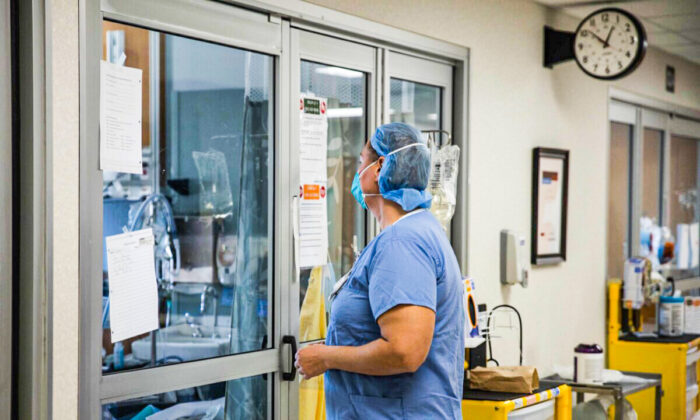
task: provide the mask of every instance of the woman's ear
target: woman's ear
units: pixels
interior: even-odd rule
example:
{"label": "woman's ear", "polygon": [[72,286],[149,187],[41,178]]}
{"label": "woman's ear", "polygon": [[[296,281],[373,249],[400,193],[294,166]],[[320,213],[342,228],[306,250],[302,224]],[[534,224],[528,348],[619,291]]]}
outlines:
{"label": "woman's ear", "polygon": [[376,168],[376,175],[378,176],[383,166],[384,160],[385,162],[385,156],[384,158],[383,156],[378,158]]}

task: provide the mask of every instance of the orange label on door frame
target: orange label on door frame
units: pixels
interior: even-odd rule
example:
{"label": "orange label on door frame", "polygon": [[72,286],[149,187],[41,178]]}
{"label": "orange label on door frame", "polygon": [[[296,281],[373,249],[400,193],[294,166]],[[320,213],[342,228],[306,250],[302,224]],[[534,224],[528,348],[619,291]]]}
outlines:
{"label": "orange label on door frame", "polygon": [[318,200],[321,198],[320,185],[316,184],[303,184],[303,199],[308,200]]}

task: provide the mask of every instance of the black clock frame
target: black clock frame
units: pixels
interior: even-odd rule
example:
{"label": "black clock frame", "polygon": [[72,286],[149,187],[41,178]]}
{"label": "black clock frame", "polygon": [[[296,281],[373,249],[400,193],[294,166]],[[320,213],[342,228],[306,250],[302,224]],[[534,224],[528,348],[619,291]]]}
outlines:
{"label": "black clock frame", "polygon": [[647,49],[647,39],[646,32],[643,25],[641,23],[635,16],[625,10],[617,8],[604,8],[593,12],[585,17],[579,24],[575,30],[573,39],[575,39],[575,35],[582,29],[583,24],[587,22],[592,16],[607,12],[612,12],[619,13],[630,19],[638,33],[640,38],[638,44],[637,53],[631,65],[626,70],[619,74],[607,77],[594,74],[587,71],[580,63],[573,50],[576,47],[572,41],[572,52],[574,60],[580,69],[586,74],[596,79],[609,81],[619,79],[628,75],[635,70],[636,70],[643,60]]}

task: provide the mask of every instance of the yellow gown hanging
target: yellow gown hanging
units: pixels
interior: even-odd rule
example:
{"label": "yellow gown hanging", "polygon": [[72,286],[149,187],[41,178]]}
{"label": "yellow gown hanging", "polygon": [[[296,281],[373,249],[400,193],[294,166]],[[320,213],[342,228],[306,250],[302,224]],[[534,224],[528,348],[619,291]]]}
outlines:
{"label": "yellow gown hanging", "polygon": [[[301,342],[320,339],[326,336],[326,320],[324,296],[322,287],[323,267],[316,267],[311,272],[305,297],[301,307],[300,316],[300,329],[299,336]],[[325,408],[323,374],[309,380],[302,379],[299,386],[299,420],[325,420]]]}

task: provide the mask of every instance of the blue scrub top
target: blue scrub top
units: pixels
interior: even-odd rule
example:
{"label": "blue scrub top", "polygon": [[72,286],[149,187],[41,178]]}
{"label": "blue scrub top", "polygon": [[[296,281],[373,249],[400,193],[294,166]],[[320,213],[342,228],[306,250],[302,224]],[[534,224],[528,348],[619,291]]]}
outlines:
{"label": "blue scrub top", "polygon": [[332,302],[329,327],[326,340],[326,345],[360,346],[380,338],[380,328],[376,321],[382,314],[398,305],[417,305],[432,309],[436,314],[436,323],[430,350],[425,361],[416,372],[387,376],[371,376],[330,369],[325,375],[325,395],[328,419],[461,419],[461,405],[464,369],[464,318],[462,277],[458,263],[444,231],[429,210],[405,216],[383,231],[364,249],[352,269],[347,281]]}

